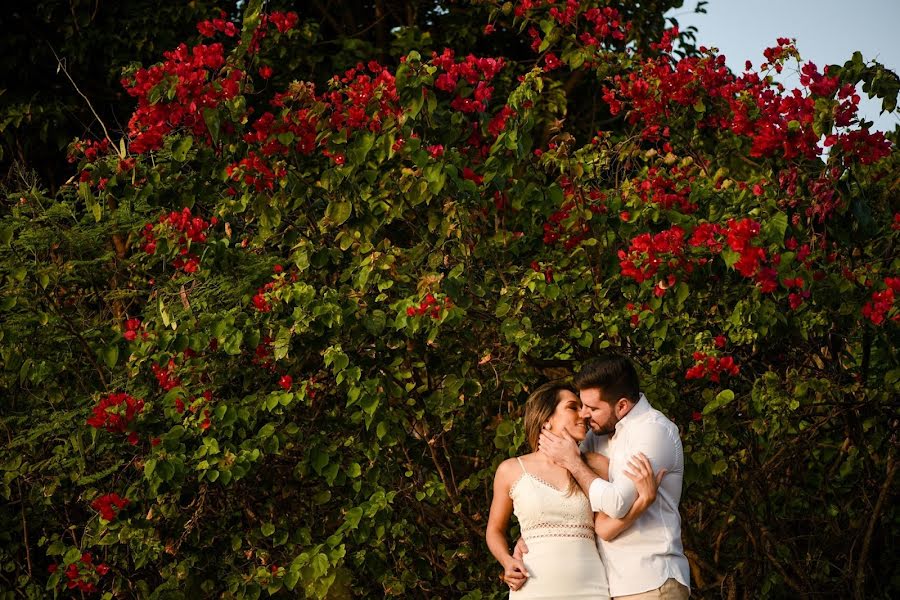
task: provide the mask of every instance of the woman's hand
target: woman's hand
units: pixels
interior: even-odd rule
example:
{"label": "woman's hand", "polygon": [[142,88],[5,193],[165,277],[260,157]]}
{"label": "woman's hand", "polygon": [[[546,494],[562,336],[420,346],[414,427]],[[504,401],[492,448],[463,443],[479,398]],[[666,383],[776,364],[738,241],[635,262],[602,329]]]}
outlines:
{"label": "woman's hand", "polygon": [[501,578],[508,586],[511,591],[516,591],[524,585],[529,575],[526,567],[524,563],[521,559],[511,556],[503,563],[504,571]]}
{"label": "woman's hand", "polygon": [[655,500],[657,495],[657,491],[662,479],[666,472],[666,469],[661,469],[658,474],[654,476],[651,464],[645,455],[640,452],[630,458],[628,464],[628,469],[624,471],[624,474],[635,483],[636,489],[639,495],[639,500],[645,506],[651,505]]}

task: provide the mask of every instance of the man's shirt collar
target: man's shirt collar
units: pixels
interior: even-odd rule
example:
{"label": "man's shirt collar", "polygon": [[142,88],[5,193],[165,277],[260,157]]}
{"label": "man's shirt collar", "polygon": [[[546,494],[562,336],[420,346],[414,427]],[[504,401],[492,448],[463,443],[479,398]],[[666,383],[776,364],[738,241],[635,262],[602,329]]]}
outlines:
{"label": "man's shirt collar", "polygon": [[623,418],[619,420],[615,427],[617,432],[628,424],[639,419],[641,415],[647,413],[651,408],[650,404],[645,395],[641,392],[639,400]]}

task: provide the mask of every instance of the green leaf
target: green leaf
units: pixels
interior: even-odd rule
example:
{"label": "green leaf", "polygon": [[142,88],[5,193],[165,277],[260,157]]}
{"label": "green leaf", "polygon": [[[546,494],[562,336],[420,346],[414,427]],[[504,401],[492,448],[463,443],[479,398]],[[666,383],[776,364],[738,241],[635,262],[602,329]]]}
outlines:
{"label": "green leaf", "polygon": [[102,215],[102,207],[92,192],[89,184],[85,182],[81,182],[79,185],[79,194],[85,202],[87,209],[91,212],[94,217],[96,222],[100,222]]}
{"label": "green leaf", "polygon": [[714,475],[718,475],[725,472],[727,469],[727,462],[723,459],[719,459],[712,467],[710,472]]}
{"label": "green leaf", "polygon": [[114,367],[117,362],[119,353],[118,345],[114,344],[105,347],[102,351],[102,357],[106,365],[110,368]]}
{"label": "green leaf", "polygon": [[282,580],[286,588],[291,591],[294,589],[298,582],[301,574],[300,570],[291,570],[286,572]]}
{"label": "green leaf", "polygon": [[733,391],[729,389],[724,389],[717,396],[704,407],[702,413],[705,415],[709,414],[725,406],[734,400],[735,396]]}
{"label": "green leaf", "polygon": [[239,355],[241,351],[241,346],[243,339],[243,332],[240,330],[233,330],[226,338],[222,347],[225,352],[230,355]]}
{"label": "green leaf", "polygon": [[275,527],[273,523],[267,522],[262,525],[260,529],[262,534],[266,537],[271,536],[275,531]]}
{"label": "green leaf", "polygon": [[785,213],[779,212],[763,223],[763,234],[764,238],[768,243],[775,244],[781,244],[784,240],[784,236],[788,226],[788,219]]}
{"label": "green leaf", "polygon": [[193,138],[190,136],[185,136],[173,148],[172,155],[175,160],[179,162],[184,162],[187,156],[187,153],[192,146],[193,142]]}
{"label": "green leaf", "polygon": [[325,218],[328,224],[335,226],[340,225],[347,221],[351,214],[352,206],[349,201],[340,201],[334,200],[328,203],[325,213]]}
{"label": "green leaf", "polygon": [[375,136],[373,132],[367,132],[360,136],[348,147],[347,156],[351,165],[356,166],[361,165],[364,161],[368,153],[374,144]]}
{"label": "green leaf", "polygon": [[378,336],[384,331],[386,324],[386,316],[385,312],[379,309],[376,309],[364,319],[363,323],[367,331],[374,336]]}
{"label": "green leaf", "polygon": [[218,111],[212,108],[202,108],[202,115],[212,138],[214,144],[218,143],[220,132],[220,117]]}
{"label": "green leaf", "polygon": [[63,560],[66,565],[74,563],[80,559],[82,555],[82,551],[77,548],[71,548],[64,554]]}
{"label": "green leaf", "polygon": [[688,296],[690,292],[689,286],[684,282],[680,282],[676,288],[676,302],[679,307],[683,305]]}

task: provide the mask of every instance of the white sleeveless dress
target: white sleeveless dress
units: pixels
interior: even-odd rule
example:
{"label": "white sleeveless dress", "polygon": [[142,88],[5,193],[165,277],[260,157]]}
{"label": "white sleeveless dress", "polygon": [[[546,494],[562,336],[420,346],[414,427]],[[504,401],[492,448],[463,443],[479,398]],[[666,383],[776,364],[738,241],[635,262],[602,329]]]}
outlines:
{"label": "white sleeveless dress", "polygon": [[513,511],[519,522],[522,536],[529,549],[523,559],[530,576],[520,590],[510,593],[509,600],[553,599],[557,600],[572,599],[610,600],[605,567],[598,552],[593,523],[593,515],[588,498],[580,490],[569,495],[527,472],[521,460],[517,458],[523,473],[510,489],[509,494],[513,501]]}

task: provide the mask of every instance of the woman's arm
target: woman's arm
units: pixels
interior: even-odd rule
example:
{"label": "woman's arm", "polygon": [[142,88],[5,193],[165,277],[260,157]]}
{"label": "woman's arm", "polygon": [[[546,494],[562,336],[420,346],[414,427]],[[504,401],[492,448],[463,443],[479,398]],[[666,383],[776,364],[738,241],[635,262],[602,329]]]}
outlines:
{"label": "woman's arm", "polygon": [[513,589],[518,589],[524,582],[528,575],[523,561],[512,556],[509,552],[507,533],[509,521],[513,508],[513,503],[509,494],[516,470],[515,461],[511,459],[500,464],[495,475],[492,501],[486,529],[486,539],[488,547],[492,554],[504,568],[504,581]]}
{"label": "woman's arm", "polygon": [[651,464],[644,454],[638,453],[629,460],[629,466],[634,472],[624,471],[625,475],[635,482],[635,486],[638,492],[638,497],[625,517],[618,519],[612,518],[602,512],[595,513],[595,531],[598,536],[605,541],[611,541],[631,526],[638,517],[655,501],[658,487],[666,471],[663,469],[654,477]]}

